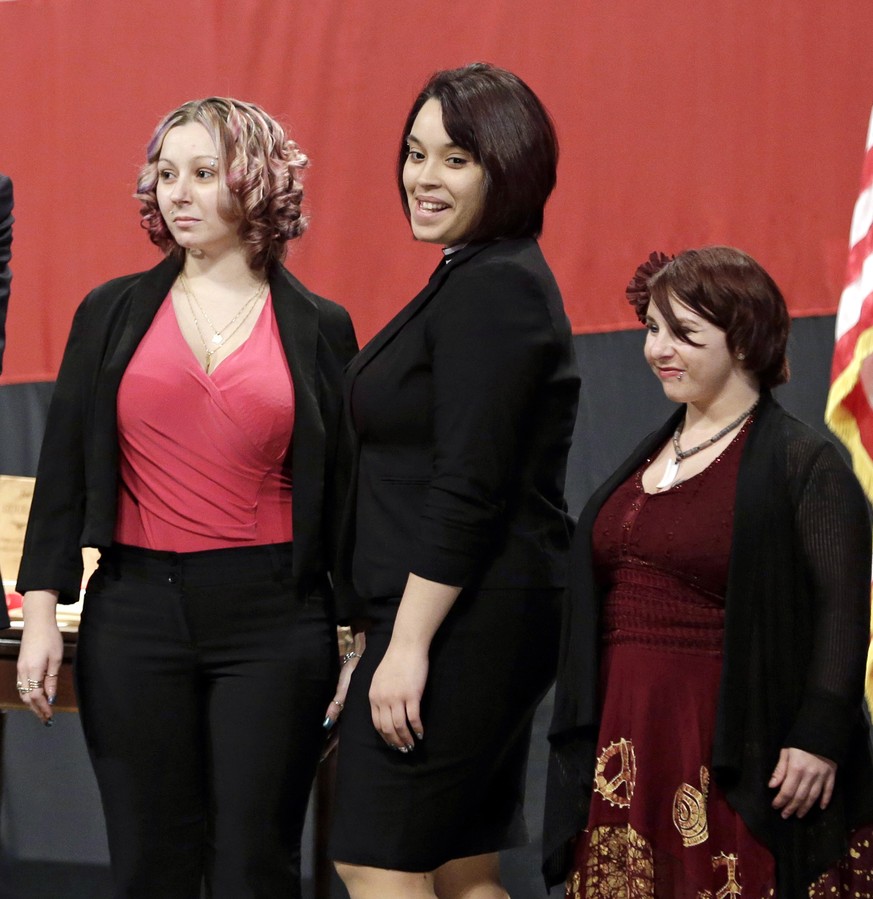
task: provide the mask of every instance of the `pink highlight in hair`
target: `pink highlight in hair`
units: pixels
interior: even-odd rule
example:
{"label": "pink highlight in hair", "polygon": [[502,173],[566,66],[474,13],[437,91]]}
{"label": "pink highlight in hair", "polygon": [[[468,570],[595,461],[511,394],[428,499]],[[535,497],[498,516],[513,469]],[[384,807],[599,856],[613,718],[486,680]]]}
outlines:
{"label": "pink highlight in hair", "polygon": [[284,258],[288,241],[300,236],[308,224],[302,212],[303,190],[300,177],[309,160],[287,136],[282,126],[256,105],[233,99],[213,97],[186,103],[166,115],[158,125],[147,146],[147,161],[140,172],[135,197],[141,201],[141,224],[153,242],[168,255],[182,257],[184,252],[173,239],[159,210],[156,193],[157,179],[157,162],[165,136],[171,128],[197,121],[207,129],[215,141],[228,195],[226,213],[229,219],[239,221],[239,235],[253,270],[263,270]]}

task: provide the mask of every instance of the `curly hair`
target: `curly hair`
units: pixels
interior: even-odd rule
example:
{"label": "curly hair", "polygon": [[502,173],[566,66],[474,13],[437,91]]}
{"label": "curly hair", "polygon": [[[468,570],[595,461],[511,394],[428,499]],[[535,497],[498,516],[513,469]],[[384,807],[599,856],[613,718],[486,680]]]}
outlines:
{"label": "curly hair", "polygon": [[139,173],[135,198],[141,201],[141,225],[155,244],[168,256],[182,258],[185,252],[174,240],[159,209],[156,192],[158,173],[157,163],[165,136],[172,128],[194,122],[203,125],[214,140],[226,191],[220,206],[221,212],[228,220],[239,222],[239,235],[252,270],[265,270],[271,263],[284,259],[288,241],[301,235],[308,223],[301,210],[303,191],[299,176],[310,161],[276,121],[256,105],[230,98],[211,97],[188,102],[167,114],[156,127],[147,148],[147,161]]}

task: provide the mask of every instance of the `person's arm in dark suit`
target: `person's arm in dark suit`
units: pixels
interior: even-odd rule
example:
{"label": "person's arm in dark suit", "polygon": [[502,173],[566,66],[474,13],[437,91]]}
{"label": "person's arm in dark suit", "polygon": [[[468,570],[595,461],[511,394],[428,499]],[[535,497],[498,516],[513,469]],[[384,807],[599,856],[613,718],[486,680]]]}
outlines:
{"label": "person's arm in dark suit", "polygon": [[[321,323],[320,329],[326,348],[320,362],[322,379],[324,428],[327,436],[324,493],[324,553],[333,590],[335,615],[338,622],[352,622],[362,614],[362,602],[355,592],[350,579],[345,576],[340,544],[343,521],[347,505],[351,500],[349,494],[354,458],[352,432],[342,402],[342,384],[345,367],[359,350],[353,324],[347,311],[343,307],[325,300],[319,300]],[[357,661],[365,647],[365,636],[361,633],[355,637],[356,656],[341,666],[334,698],[327,706],[323,727],[329,731],[338,720]]]}
{"label": "person's arm in dark suit", "polygon": [[433,472],[421,524],[417,550],[410,562],[410,575],[396,619],[391,643],[373,679],[370,694],[374,725],[388,743],[399,748],[414,746],[413,734],[424,734],[419,705],[427,679],[429,644],[463,588],[475,578],[492,543],[512,480],[519,475],[519,447],[541,377],[544,355],[554,338],[543,283],[526,269],[504,258],[457,273],[432,302],[428,338],[431,344],[435,414]]}
{"label": "person's arm in dark suit", "polygon": [[351,424],[342,401],[342,384],[345,368],[358,351],[358,344],[352,321],[347,311],[341,306],[331,304],[321,311],[327,314],[323,330],[330,348],[331,362],[330,370],[323,372],[324,390],[331,394],[332,400],[326,404],[326,411],[333,419],[324,423],[329,442],[327,449],[324,492],[325,542],[325,558],[330,571],[338,620],[345,621],[360,616],[365,606],[355,592],[341,558],[341,545],[342,525],[350,500],[349,491],[355,462]]}
{"label": "person's arm in dark suit", "polygon": [[515,493],[525,452],[527,428],[544,382],[548,352],[556,342],[545,285],[539,277],[510,259],[498,258],[464,273],[464,281],[439,301],[439,314],[432,316],[428,331],[432,344],[434,407],[434,451],[433,470],[420,524],[417,546],[409,565],[414,573],[435,581],[465,586],[475,581],[494,546],[509,497]]}
{"label": "person's arm in dark suit", "polygon": [[[83,435],[86,424],[85,400],[98,353],[89,353],[88,302],[87,297],[76,312],[54,389],[41,451],[36,483],[26,534],[18,585],[19,592],[24,593],[23,608],[26,625],[23,633],[18,665],[20,679],[56,673],[62,661],[63,643],[56,620],[56,608],[59,598],[68,603],[78,598],[82,575],[82,558],[79,543],[84,513],[85,491]],[[31,708],[45,724],[53,718],[47,691],[35,699]],[[48,687],[56,688],[56,681]]]}
{"label": "person's arm in dark suit", "polygon": [[10,268],[13,216],[13,188],[11,179],[7,176],[0,174],[0,373],[2,373],[2,365],[5,346],[5,326],[10,292],[11,274]]}
{"label": "person's arm in dark suit", "polygon": [[[2,373],[2,364],[5,345],[5,325],[10,289],[11,274],[9,264],[11,258],[13,197],[12,182],[7,176],[0,174],[0,373]],[[9,620],[5,601],[0,604],[0,628],[9,627]]]}
{"label": "person's arm in dark suit", "polygon": [[39,459],[35,489],[25,536],[22,563],[19,571],[18,588],[22,594],[38,590],[58,591],[62,603],[72,603],[79,599],[82,576],[82,560],[80,542],[84,522],[86,489],[84,442],[89,417],[87,400],[93,388],[95,371],[99,364],[100,353],[93,348],[99,342],[88,296],[76,311],[52,395]]}

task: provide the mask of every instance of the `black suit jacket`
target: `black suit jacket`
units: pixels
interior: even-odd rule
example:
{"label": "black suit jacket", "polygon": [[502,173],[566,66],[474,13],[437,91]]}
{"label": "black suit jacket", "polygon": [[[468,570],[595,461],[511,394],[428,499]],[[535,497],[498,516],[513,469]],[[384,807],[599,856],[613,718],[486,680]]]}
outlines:
{"label": "black suit jacket", "polygon": [[[17,589],[59,589],[61,603],[77,600],[82,575],[81,546],[107,547],[112,543],[117,509],[118,453],[116,398],[122,375],[177,276],[179,264],[168,259],[146,272],[115,279],[93,290],[77,310],[50,405]],[[295,424],[290,456],[293,475],[294,578],[298,590],[304,593],[323,586],[334,565],[338,517],[345,497],[349,454],[343,442],[347,433],[342,416],[342,372],[357,348],[352,322],[344,308],[312,294],[281,265],[275,265],[268,275],[275,315],[295,387]],[[343,584],[335,584],[342,615]]]}
{"label": "black suit jacket", "polygon": [[2,372],[2,364],[5,347],[5,326],[10,292],[11,272],[9,266],[11,254],[13,215],[13,187],[11,179],[7,175],[0,174],[0,372]]}
{"label": "black suit jacket", "polygon": [[[11,275],[9,264],[11,256],[12,228],[13,191],[11,179],[7,175],[0,174],[0,372],[2,372],[2,363],[5,346],[5,326],[10,290]],[[0,602],[0,628],[9,627],[9,621],[5,602]]]}
{"label": "black suit jacket", "polygon": [[561,587],[565,579],[565,560],[571,529],[563,494],[567,458],[576,412],[579,384],[570,328],[556,284],[535,240],[523,239],[470,245],[443,260],[424,290],[369,343],[349,366],[346,384],[358,443],[353,578],[357,593],[367,598],[401,595],[410,571],[431,580],[462,587],[503,588]]}

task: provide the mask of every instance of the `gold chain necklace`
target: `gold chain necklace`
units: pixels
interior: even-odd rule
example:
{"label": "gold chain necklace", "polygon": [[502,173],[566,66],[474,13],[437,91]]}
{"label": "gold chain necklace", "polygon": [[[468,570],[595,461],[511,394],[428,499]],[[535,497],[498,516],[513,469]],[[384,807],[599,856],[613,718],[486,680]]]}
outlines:
{"label": "gold chain necklace", "polygon": [[[261,282],[254,293],[240,308],[230,321],[221,329],[217,329],[196,297],[184,274],[180,273],[179,280],[187,299],[189,309],[205,354],[205,373],[209,375],[213,356],[229,341],[242,326],[268,286],[266,281]],[[212,337],[208,343],[194,308],[195,303],[213,332]],[[233,328],[227,334],[229,328]]]}
{"label": "gold chain necklace", "polygon": [[189,300],[189,306],[192,299],[213,331],[211,342],[217,346],[220,346],[229,339],[235,331],[225,337],[224,332],[233,325],[246,310],[249,305],[255,303],[260,297],[266,285],[266,281],[259,283],[254,293],[240,308],[230,321],[221,329],[216,327],[197,298],[184,273],[180,273],[179,280]]}

